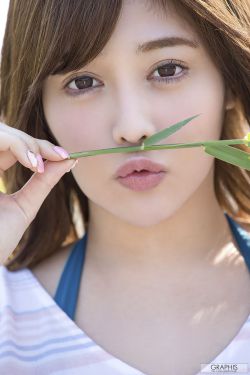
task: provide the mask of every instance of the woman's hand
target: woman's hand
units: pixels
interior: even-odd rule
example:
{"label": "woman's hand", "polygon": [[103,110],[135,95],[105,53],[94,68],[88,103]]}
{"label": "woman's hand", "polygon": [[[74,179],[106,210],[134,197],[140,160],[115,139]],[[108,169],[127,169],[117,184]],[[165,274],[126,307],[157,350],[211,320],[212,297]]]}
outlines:
{"label": "woman's hand", "polygon": [[[17,246],[27,228],[33,220],[46,197],[55,185],[66,172],[69,172],[72,167],[76,164],[76,160],[67,160],[67,152],[60,147],[53,148],[56,146],[45,140],[36,139],[26,133],[0,122],[0,176],[18,161],[25,167],[31,169],[34,173],[24,186],[18,191],[9,195],[0,192],[0,264],[4,263]],[[45,163],[42,158],[47,159]]]}

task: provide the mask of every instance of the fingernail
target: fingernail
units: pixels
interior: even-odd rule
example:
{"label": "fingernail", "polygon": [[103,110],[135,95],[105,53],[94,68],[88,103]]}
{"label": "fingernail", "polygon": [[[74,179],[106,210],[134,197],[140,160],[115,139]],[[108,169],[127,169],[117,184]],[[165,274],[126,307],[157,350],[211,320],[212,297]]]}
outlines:
{"label": "fingernail", "polygon": [[54,146],[53,148],[56,153],[64,159],[67,159],[69,157],[69,153],[64,149],[63,148],[58,146]]}
{"label": "fingernail", "polygon": [[38,163],[38,162],[35,155],[32,151],[28,151],[27,154],[29,160],[33,168],[36,168]]}
{"label": "fingernail", "polygon": [[37,159],[38,163],[37,170],[39,173],[43,173],[44,171],[44,165],[43,160],[40,154],[37,154]]}
{"label": "fingernail", "polygon": [[78,159],[76,160],[75,161],[72,166],[71,166],[69,170],[66,171],[69,172],[77,165],[77,164],[79,160]]}

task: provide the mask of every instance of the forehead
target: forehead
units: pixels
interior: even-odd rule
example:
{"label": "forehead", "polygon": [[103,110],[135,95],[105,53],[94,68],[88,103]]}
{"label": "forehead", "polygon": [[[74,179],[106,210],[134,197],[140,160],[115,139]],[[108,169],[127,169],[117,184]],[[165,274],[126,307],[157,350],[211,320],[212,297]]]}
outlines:
{"label": "forehead", "polygon": [[181,37],[201,43],[190,19],[174,9],[169,1],[164,10],[157,2],[142,0],[124,0],[120,16],[110,40],[99,55],[104,56],[113,50],[119,50],[124,45],[126,48],[130,47],[138,52],[143,49],[137,48],[139,44],[143,44],[144,41],[149,41],[156,38],[173,37],[171,36]]}

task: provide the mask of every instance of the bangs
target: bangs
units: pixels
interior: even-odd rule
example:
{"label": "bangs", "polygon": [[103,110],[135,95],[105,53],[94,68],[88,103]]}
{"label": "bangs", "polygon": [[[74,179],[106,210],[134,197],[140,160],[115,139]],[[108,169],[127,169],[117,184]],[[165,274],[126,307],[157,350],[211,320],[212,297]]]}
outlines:
{"label": "bangs", "polygon": [[[122,4],[122,0],[107,0],[103,1],[89,0],[61,0],[59,1],[45,1],[45,5],[40,6],[38,0],[36,8],[31,17],[35,17],[39,15],[39,21],[35,23],[39,32],[33,31],[37,39],[34,43],[36,50],[32,56],[36,56],[37,66],[34,73],[34,76],[44,77],[50,74],[64,74],[78,69],[87,64],[92,60],[101,52],[111,36],[120,15]],[[28,27],[30,25],[34,26],[34,20],[30,19]],[[30,34],[29,29],[26,33]]]}

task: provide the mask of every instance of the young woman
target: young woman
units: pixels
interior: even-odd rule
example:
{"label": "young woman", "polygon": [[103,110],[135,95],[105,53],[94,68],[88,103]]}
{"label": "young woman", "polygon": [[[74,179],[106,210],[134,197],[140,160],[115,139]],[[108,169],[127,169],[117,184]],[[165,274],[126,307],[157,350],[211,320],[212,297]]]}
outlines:
{"label": "young woman", "polygon": [[65,0],[57,1],[11,0],[2,52],[1,71],[1,88],[0,165],[8,193],[0,195],[0,252],[1,256],[0,279],[1,340],[0,353],[0,373],[8,374],[167,375],[195,375],[218,364],[242,364],[246,373],[250,373],[250,207],[249,172],[213,158],[201,148],[170,149],[103,155],[80,158],[76,167],[74,160],[66,160],[69,152],[136,145],[158,131],[186,118],[202,114],[167,139],[167,143],[191,142],[208,140],[241,138],[249,131],[250,111],[250,50],[249,33],[250,7],[248,1],[200,0],[117,1]]}

